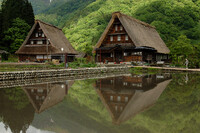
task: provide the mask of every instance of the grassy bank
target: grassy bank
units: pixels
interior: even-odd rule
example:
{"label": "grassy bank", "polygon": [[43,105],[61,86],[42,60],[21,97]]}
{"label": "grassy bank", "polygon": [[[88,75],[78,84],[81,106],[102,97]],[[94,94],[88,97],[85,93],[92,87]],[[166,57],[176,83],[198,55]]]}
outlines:
{"label": "grassy bank", "polygon": [[147,68],[137,67],[133,67],[135,68],[130,68],[130,72],[134,74],[144,74],[142,73],[154,74],[161,73],[162,70],[161,69],[153,68]]}
{"label": "grassy bank", "polygon": [[33,70],[39,70],[54,69],[60,69],[64,68],[64,64],[56,65],[48,64],[48,63],[46,64],[35,64],[33,65],[29,64],[31,65],[27,64],[19,64],[21,65],[17,64],[0,64],[0,72],[13,71],[18,71]]}

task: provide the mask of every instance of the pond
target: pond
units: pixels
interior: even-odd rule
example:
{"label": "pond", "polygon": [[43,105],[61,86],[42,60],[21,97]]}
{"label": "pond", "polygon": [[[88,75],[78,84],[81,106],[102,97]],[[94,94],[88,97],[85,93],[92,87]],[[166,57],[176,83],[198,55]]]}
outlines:
{"label": "pond", "polygon": [[134,132],[139,133],[196,133],[200,131],[200,74],[190,73],[164,73],[160,74],[125,74],[123,75],[102,77],[98,79],[76,80],[62,80],[58,82],[32,83],[29,85],[10,88],[0,88],[0,133],[18,133],[22,132],[33,133],[130,133]]}

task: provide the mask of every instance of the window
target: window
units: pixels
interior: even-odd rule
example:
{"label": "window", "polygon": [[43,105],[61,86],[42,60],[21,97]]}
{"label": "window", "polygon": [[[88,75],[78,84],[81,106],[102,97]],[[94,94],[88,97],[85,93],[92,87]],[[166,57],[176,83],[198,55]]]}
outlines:
{"label": "window", "polygon": [[[44,59],[47,59],[47,55],[44,55]],[[48,55],[48,59],[51,59],[51,55]]]}
{"label": "window", "polygon": [[124,30],[123,29],[122,25],[120,25],[120,31]]}
{"label": "window", "polygon": [[35,37],[38,37],[38,33],[35,33]]}
{"label": "window", "polygon": [[34,41],[29,42],[32,44],[34,44]]}
{"label": "window", "polygon": [[37,54],[36,59],[43,59],[43,55],[38,55]]}
{"label": "window", "polygon": [[129,54],[125,52],[124,51],[124,56],[127,56]]}
{"label": "window", "polygon": [[43,44],[43,41],[39,40],[38,42],[37,40],[37,44]]}
{"label": "window", "polygon": [[110,101],[113,101],[113,96],[110,96]]}
{"label": "window", "polygon": [[110,36],[110,40],[112,43],[113,39],[113,36]]}
{"label": "window", "polygon": [[115,25],[115,31],[118,31],[118,25]]}
{"label": "window", "polygon": [[112,52],[110,57],[113,57],[113,53]]}
{"label": "window", "polygon": [[38,34],[39,37],[43,35],[42,34],[40,31]]}
{"label": "window", "polygon": [[121,35],[118,35],[118,36],[117,40],[120,41],[121,41]]}
{"label": "window", "polygon": [[45,37],[44,34],[45,33],[42,33],[42,37]]}
{"label": "window", "polygon": [[125,40],[128,41],[129,39],[128,35],[125,35]]}

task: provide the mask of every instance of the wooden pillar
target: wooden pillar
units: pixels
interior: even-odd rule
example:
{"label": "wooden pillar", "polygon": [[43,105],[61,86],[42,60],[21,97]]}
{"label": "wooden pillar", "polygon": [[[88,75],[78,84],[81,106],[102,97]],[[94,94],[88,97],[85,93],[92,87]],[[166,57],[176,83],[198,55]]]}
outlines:
{"label": "wooden pillar", "polygon": [[113,50],[113,62],[115,62],[115,52]]}
{"label": "wooden pillar", "polygon": [[126,61],[124,59],[124,50],[122,50],[122,62]]}
{"label": "wooden pillar", "polygon": [[98,62],[98,52],[96,50],[96,62]]}

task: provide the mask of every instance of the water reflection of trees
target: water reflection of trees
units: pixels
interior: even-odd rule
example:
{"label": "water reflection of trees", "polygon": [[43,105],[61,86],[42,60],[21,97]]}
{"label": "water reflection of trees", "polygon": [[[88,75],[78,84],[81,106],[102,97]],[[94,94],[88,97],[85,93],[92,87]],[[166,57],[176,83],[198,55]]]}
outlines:
{"label": "water reflection of trees", "polygon": [[2,117],[2,120],[5,125],[5,126],[6,131],[9,127],[13,133],[18,133],[22,132],[25,133],[29,126],[32,122],[33,121],[35,112],[40,113],[49,108],[57,104],[63,100],[68,91],[68,90],[74,82],[72,81],[64,81],[66,82],[52,83],[47,83],[43,84],[26,86],[22,87],[13,88],[1,89],[0,92],[0,107],[1,105],[0,113],[0,117]]}
{"label": "water reflection of trees", "polygon": [[34,117],[34,109],[30,103],[29,104],[28,99],[26,95],[21,88],[12,88],[8,89],[1,89],[0,92],[0,101],[1,101],[0,105],[1,107],[0,112],[0,116],[1,116],[6,129],[10,128],[13,133],[20,133],[21,131],[24,133],[25,133],[29,126],[32,122]]}

